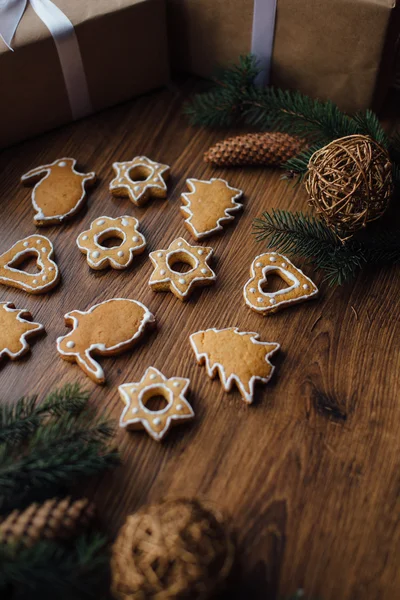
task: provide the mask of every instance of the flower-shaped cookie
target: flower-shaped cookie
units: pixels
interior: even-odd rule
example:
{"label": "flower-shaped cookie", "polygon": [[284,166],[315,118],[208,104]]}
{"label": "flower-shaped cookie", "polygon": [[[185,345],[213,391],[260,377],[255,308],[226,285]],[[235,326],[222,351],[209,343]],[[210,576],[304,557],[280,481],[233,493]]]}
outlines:
{"label": "flower-shaped cookie", "polygon": [[[296,267],[284,256],[275,252],[267,252],[256,257],[252,263],[250,273],[251,277],[245,285],[243,292],[246,304],[253,310],[264,315],[278,311],[286,306],[300,302],[311,298],[318,294],[318,287],[301,270]],[[267,277],[268,273],[273,273],[280,276],[288,286],[273,292],[264,291],[262,287],[267,281]]]}
{"label": "flower-shaped cookie", "polygon": [[170,167],[166,165],[156,162],[144,156],[139,156],[130,161],[113,163],[113,168],[115,172],[116,176],[111,182],[109,188],[113,196],[121,197],[129,197],[132,202],[137,206],[141,206],[147,202],[150,197],[165,198],[167,194],[167,188],[166,181],[169,176]]}
{"label": "flower-shaped cookie", "polygon": [[[183,301],[187,300],[194,287],[211,285],[216,279],[216,275],[209,265],[207,260],[213,255],[213,251],[212,247],[193,246],[182,238],[178,238],[172,242],[168,248],[155,251],[149,254],[155,268],[149,281],[150,287],[155,291],[170,291],[178,298]],[[173,269],[174,264],[178,262],[188,264],[191,268],[189,271],[182,273]]]}
{"label": "flower-shaped cookie", "polygon": [[[168,431],[170,427],[180,420],[186,420],[194,418],[194,412],[184,395],[190,383],[190,379],[179,377],[166,378],[160,371],[153,367],[149,367],[146,371],[140,382],[129,383],[120,385],[118,389],[121,397],[126,404],[120,419],[120,427],[132,430],[144,428],[155,441],[160,441]],[[160,410],[150,410],[145,406],[151,397],[162,395],[168,404]]]}
{"label": "flower-shaped cookie", "polygon": [[[126,216],[115,218],[104,216],[100,216],[91,223],[90,229],[82,232],[77,239],[77,244],[82,253],[86,254],[88,265],[93,269],[99,270],[110,266],[115,269],[123,269],[128,267],[132,262],[134,256],[143,252],[146,245],[146,241],[144,237],[138,230],[139,222],[134,217]],[[111,238],[117,238],[121,239],[121,244],[116,246],[110,247],[103,246],[102,243]]]}

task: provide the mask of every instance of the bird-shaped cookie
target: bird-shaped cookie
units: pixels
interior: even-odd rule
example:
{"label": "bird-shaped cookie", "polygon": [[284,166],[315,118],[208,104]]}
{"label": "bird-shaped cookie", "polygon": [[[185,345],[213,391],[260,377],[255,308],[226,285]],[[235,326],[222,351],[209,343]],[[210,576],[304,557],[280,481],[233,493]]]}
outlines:
{"label": "bird-shaped cookie", "polygon": [[96,177],[95,173],[80,173],[75,170],[76,160],[72,158],[61,158],[50,164],[37,167],[29,171],[21,177],[21,183],[28,185],[35,184],[31,194],[32,202],[35,212],[34,223],[39,226],[60,224],[73,215],[82,207],[86,197],[86,186],[94,184]]}

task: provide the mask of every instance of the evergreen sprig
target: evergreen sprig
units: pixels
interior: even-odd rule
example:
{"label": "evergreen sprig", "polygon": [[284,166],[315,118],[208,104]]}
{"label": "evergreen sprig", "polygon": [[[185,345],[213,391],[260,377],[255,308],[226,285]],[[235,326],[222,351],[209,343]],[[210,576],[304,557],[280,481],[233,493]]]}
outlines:
{"label": "evergreen sprig", "polygon": [[258,242],[266,242],[268,247],[289,255],[300,256],[325,273],[325,279],[332,285],[340,285],[352,278],[365,264],[400,264],[400,232],[387,232],[369,237],[368,241],[363,241],[353,239],[343,244],[332,230],[326,226],[322,220],[300,212],[293,213],[285,210],[272,210],[272,212],[264,212],[261,218],[255,220],[253,226],[253,232]]}
{"label": "evergreen sprig", "polygon": [[19,400],[15,405],[5,404],[0,407],[0,513],[12,508],[24,506],[37,499],[57,493],[62,489],[82,477],[96,474],[119,463],[119,453],[109,443],[114,431],[113,425],[104,414],[98,414],[97,410],[88,406],[89,394],[77,385],[64,387],[48,395],[42,403],[38,404],[35,398]]}
{"label": "evergreen sprig", "polygon": [[[239,64],[223,70],[207,92],[196,94],[190,102],[184,106],[184,111],[189,117],[191,124],[225,127],[235,123],[242,123],[264,130],[274,130],[297,135],[308,141],[315,151],[333,140],[350,135],[358,134],[370,136],[389,151],[394,165],[394,180],[400,185],[400,134],[390,140],[375,114],[370,110],[350,116],[341,111],[335,104],[329,101],[323,102],[309,97],[296,91],[286,91],[272,87],[261,87],[256,85],[255,78],[260,71],[256,58],[250,54],[240,58]],[[309,159],[312,153],[307,147],[298,157],[289,161],[284,167],[295,173],[302,175],[306,172]]]}
{"label": "evergreen sprig", "polygon": [[82,535],[75,539],[73,543],[68,545],[50,540],[39,541],[32,548],[4,543],[0,545],[0,597],[5,600],[27,600],[44,600],[56,598],[60,600],[69,600],[73,598],[102,598],[99,589],[104,581],[104,576],[107,572],[108,554],[105,537],[97,533]]}

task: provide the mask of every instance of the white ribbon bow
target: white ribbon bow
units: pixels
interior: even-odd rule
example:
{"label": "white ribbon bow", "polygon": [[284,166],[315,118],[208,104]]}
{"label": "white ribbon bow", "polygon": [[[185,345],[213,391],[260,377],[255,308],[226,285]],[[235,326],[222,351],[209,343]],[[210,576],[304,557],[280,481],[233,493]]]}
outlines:
{"label": "white ribbon bow", "polygon": [[68,18],[51,0],[0,0],[0,36],[12,52],[11,42],[27,5],[28,1],[37,15],[49,30],[54,40],[58,54],[67,92],[73,118],[78,119],[90,113],[92,109],[83,63],[74,27]]}

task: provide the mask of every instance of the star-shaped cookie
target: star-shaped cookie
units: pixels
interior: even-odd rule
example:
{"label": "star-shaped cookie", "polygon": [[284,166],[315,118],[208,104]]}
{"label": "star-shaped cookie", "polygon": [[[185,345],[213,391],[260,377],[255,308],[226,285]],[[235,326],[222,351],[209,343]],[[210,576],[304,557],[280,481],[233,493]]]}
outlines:
{"label": "star-shaped cookie", "polygon": [[[216,275],[207,262],[211,257],[213,253],[212,247],[193,246],[182,238],[178,238],[171,243],[167,249],[161,249],[150,253],[150,257],[155,268],[150,278],[149,283],[150,287],[155,291],[170,291],[178,298],[182,301],[186,301],[194,288],[200,286],[206,286],[212,284],[216,279]],[[189,271],[181,273],[173,269],[173,265],[179,262],[187,264],[192,268]]]}
{"label": "star-shaped cookie", "polygon": [[132,202],[138,206],[142,206],[148,201],[150,197],[165,198],[167,194],[167,188],[166,181],[169,176],[170,167],[164,164],[158,163],[144,156],[139,156],[130,161],[113,163],[113,167],[116,176],[111,182],[109,188],[113,196],[121,197],[129,197]]}
{"label": "star-shaped cookie", "polygon": [[[130,430],[145,429],[151,437],[157,441],[161,441],[171,426],[180,420],[186,420],[194,418],[194,412],[184,395],[190,383],[190,379],[179,377],[166,378],[157,368],[149,367],[139,382],[127,383],[119,386],[118,391],[126,406],[121,414],[120,426]],[[168,404],[162,409],[154,411],[147,409],[146,404],[151,397],[162,395]]]}

